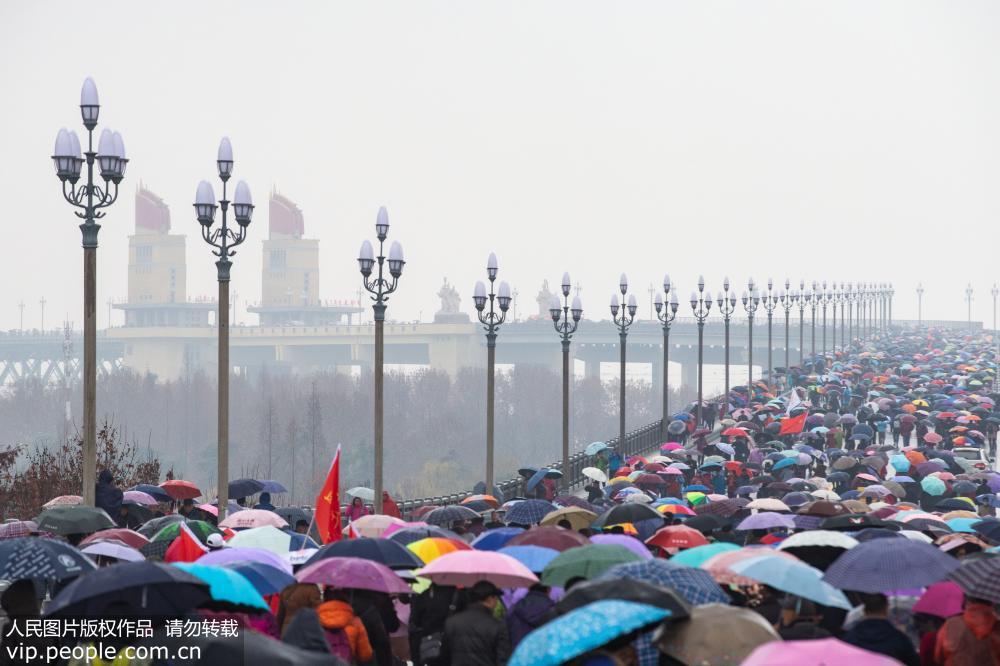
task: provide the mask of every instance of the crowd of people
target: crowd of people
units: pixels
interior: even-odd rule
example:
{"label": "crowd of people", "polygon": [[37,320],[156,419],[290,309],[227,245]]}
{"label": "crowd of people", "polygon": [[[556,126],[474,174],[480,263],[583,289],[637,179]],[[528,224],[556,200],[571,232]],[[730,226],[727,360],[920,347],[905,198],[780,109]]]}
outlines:
{"label": "crowd of people", "polygon": [[[97,643],[93,636],[32,636],[10,630],[31,619],[125,618],[150,622],[150,635],[118,635],[104,640],[114,646],[195,644],[204,647],[204,663],[436,665],[657,664],[896,664],[938,666],[1000,664],[1000,518],[1000,474],[993,470],[997,427],[996,344],[988,335],[938,329],[888,331],[783,370],[767,382],[732,389],[720,405],[695,405],[674,417],[658,450],[628,457],[595,442],[582,493],[567,489],[556,469],[525,467],[519,497],[504,498],[498,489],[468,496],[458,505],[420,507],[405,517],[389,495],[383,497],[384,514],[375,514],[360,496],[345,505],[342,533],[321,543],[309,511],[272,504],[281,484],[240,479],[246,491],[220,522],[212,504],[195,504],[199,489],[177,480],[120,491],[107,471],[99,477],[95,509],[58,497],[34,520],[13,520],[0,525],[0,603],[7,617],[1,647]],[[170,629],[180,622],[216,623],[235,630],[177,637]],[[123,657],[101,663],[201,663]]]}

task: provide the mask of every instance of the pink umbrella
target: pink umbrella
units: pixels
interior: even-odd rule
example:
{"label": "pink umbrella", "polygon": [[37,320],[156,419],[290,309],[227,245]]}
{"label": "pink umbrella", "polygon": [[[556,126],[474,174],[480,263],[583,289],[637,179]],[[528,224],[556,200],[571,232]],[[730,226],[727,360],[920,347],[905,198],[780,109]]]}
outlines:
{"label": "pink umbrella", "polygon": [[635,538],[624,534],[596,534],[590,538],[591,543],[604,544],[620,545],[631,551],[643,559],[653,559],[653,555],[649,550],[642,542]]}
{"label": "pink umbrella", "polygon": [[248,509],[228,516],[219,524],[220,527],[239,528],[253,528],[267,526],[272,526],[280,529],[289,526],[287,522],[277,514],[271,511],[259,509]]}
{"label": "pink umbrella", "polygon": [[264,549],[252,547],[237,547],[233,548],[225,547],[207,553],[196,560],[199,564],[214,565],[222,565],[237,562],[256,562],[268,565],[289,573],[293,573],[292,566],[285,558],[278,554]]}
{"label": "pink umbrella", "polygon": [[824,666],[828,664],[854,664],[868,666],[898,666],[899,662],[889,657],[859,648],[834,638],[814,640],[784,641],[777,640],[765,643],[759,646],[742,662],[740,666]]}
{"label": "pink umbrella", "polygon": [[683,476],[683,471],[675,466],[671,465],[665,469],[658,473],[660,474],[669,475],[676,475]]}
{"label": "pink umbrella", "polygon": [[79,505],[83,503],[83,499],[81,496],[71,495],[65,495],[56,497],[43,504],[43,508],[50,508],[56,506],[66,506]]}
{"label": "pink umbrella", "polygon": [[335,557],[321,560],[300,570],[296,575],[298,582],[322,584],[345,589],[362,589],[389,594],[406,594],[412,591],[409,586],[390,569],[381,563],[354,557]]}
{"label": "pink umbrella", "polygon": [[942,436],[934,432],[929,432],[924,435],[923,439],[927,442],[932,444],[936,444],[942,442]]}
{"label": "pink umbrella", "polygon": [[428,523],[421,521],[416,521],[414,522],[405,522],[401,524],[393,523],[388,526],[382,534],[380,538],[387,538],[392,534],[400,530],[409,528],[420,527],[426,527]]}
{"label": "pink umbrella", "polygon": [[669,442],[661,445],[660,450],[663,451],[670,451],[674,450],[683,449],[683,445],[677,442]]}
{"label": "pink umbrella", "polygon": [[416,571],[416,575],[427,578],[436,583],[444,585],[471,586],[477,582],[485,580],[501,588],[528,587],[538,583],[538,578],[530,570],[517,560],[507,555],[489,551],[468,550],[452,552],[437,558],[423,568]]}
{"label": "pink umbrella", "polygon": [[964,594],[962,590],[955,582],[945,581],[930,585],[913,607],[913,613],[923,613],[945,618],[961,614],[963,610],[963,604]]}
{"label": "pink umbrella", "polygon": [[197,508],[208,513],[217,517],[218,515],[218,508],[212,504],[204,503],[206,504],[201,504],[196,507]]}
{"label": "pink umbrella", "polygon": [[799,561],[796,557],[787,552],[775,550],[765,546],[748,546],[736,551],[721,553],[710,558],[701,564],[700,568],[709,572],[717,582],[724,584],[732,584],[744,586],[756,584],[756,581],[736,573],[730,569],[731,565],[744,560],[756,557],[779,557]]}
{"label": "pink umbrella", "polygon": [[131,490],[123,492],[123,500],[135,502],[144,505],[152,505],[159,504],[157,500],[147,493],[140,491]]}

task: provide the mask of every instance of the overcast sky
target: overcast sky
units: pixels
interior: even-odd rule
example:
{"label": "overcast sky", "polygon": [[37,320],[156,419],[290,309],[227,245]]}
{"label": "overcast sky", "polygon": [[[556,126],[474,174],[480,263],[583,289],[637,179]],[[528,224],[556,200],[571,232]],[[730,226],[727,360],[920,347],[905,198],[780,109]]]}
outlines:
{"label": "overcast sky", "polygon": [[[648,287],[669,271],[685,300],[701,272],[714,293],[726,273],[739,285],[754,278],[895,281],[897,318],[916,317],[915,283],[924,280],[924,318],[965,318],[964,285],[974,284],[973,317],[990,321],[1000,207],[1000,3],[987,1],[655,2],[196,2],[4,2],[0,7],[0,177],[5,245],[0,270],[0,328],[17,328],[19,300],[26,302],[25,326],[39,326],[39,298],[47,299],[46,324],[82,319],[82,255],[77,221],[61,197],[49,158],[60,126],[82,129],[77,106],[82,79],[93,75],[102,98],[101,124],[122,131],[131,161],[120,201],[110,210],[100,235],[98,323],[106,325],[106,299],[126,295],[127,235],[133,230],[133,193],[140,179],[170,204],[175,233],[188,233],[188,296],[215,294],[215,270],[208,247],[200,240],[191,206],[198,180],[212,176],[219,137],[232,137],[238,178],[247,179],[260,205],[274,186],[302,205],[308,236],[321,239],[322,298],[354,298],[359,282],[355,259],[361,239],[372,236],[377,206],[385,204],[408,263],[390,318],[430,318],[439,305],[435,293],[445,276],[459,287],[466,310],[491,249],[499,256],[501,277],[520,290],[522,313],[528,313],[543,277],[555,284],[565,269],[582,284],[585,312],[603,318],[620,272],[627,271],[647,316]],[[261,205],[232,273],[240,302],[258,299],[267,205]]]}

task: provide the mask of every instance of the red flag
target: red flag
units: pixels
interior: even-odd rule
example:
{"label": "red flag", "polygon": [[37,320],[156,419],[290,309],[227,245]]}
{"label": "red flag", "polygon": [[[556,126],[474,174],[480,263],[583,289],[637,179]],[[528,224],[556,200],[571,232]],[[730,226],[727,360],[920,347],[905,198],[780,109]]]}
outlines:
{"label": "red flag", "polygon": [[781,420],[781,427],[779,432],[779,436],[789,434],[796,434],[801,433],[804,427],[807,416],[806,412],[804,411],[796,417],[787,417]]}
{"label": "red flag", "polygon": [[316,507],[314,517],[319,534],[323,543],[341,540],[341,516],[339,498],[339,479],[340,445],[338,447],[323,487],[316,499]]}
{"label": "red flag", "polygon": [[186,524],[180,523],[178,535],[168,548],[164,556],[164,561],[168,563],[183,562],[193,562],[208,552],[208,548],[202,544]]}

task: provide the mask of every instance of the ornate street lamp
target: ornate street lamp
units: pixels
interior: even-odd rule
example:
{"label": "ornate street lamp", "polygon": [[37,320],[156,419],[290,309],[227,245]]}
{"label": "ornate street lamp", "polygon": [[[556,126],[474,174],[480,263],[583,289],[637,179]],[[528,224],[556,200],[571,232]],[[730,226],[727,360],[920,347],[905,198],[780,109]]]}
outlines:
{"label": "ornate street lamp", "polygon": [[[619,419],[620,423],[618,445],[618,450],[623,450],[625,442],[626,400],[626,346],[628,329],[633,323],[637,308],[637,302],[634,294],[628,296],[626,307],[620,307],[618,294],[613,294],[610,304],[610,308],[614,324],[619,328],[620,342],[620,374]],[[626,302],[626,296],[628,289],[628,283],[626,275],[622,272],[619,287],[622,297],[622,305]],[[621,310],[621,314],[619,318],[619,310]]]}
{"label": "ornate street lamp", "polygon": [[854,320],[853,305],[857,300],[857,296],[854,285],[853,283],[847,283],[847,291],[845,293],[848,311],[848,334],[847,339],[848,345],[853,345],[854,339]]}
{"label": "ornate street lamp", "polygon": [[822,294],[819,290],[819,285],[814,279],[810,293],[811,305],[811,356],[814,363],[816,356],[816,340],[815,329],[817,305],[822,298]]}
{"label": "ornate street lamp", "polygon": [[[511,294],[509,284],[503,281],[499,284],[498,291],[493,290],[498,271],[496,255],[491,252],[488,258],[487,275],[490,285],[488,294],[483,281],[476,282],[473,298],[478,317],[486,332],[488,355],[487,386],[487,438],[485,486],[488,492],[494,487],[494,419],[496,338],[500,327],[504,321],[511,302]],[[487,311],[487,300],[489,306]]]}
{"label": "ornate street lamp", "polygon": [[849,342],[847,337],[845,337],[845,306],[848,300],[849,296],[846,288],[846,284],[842,282],[840,285],[839,299],[841,320],[840,327],[841,348],[846,351]]}
{"label": "ornate street lamp", "polygon": [[762,303],[765,309],[767,316],[768,342],[768,371],[767,380],[768,386],[772,386],[773,363],[772,358],[773,347],[772,340],[772,323],[773,313],[778,306],[778,296],[773,291],[773,282],[772,278],[768,278],[766,295],[762,299]]}
{"label": "ornate street lamp", "polygon": [[717,303],[721,314],[724,320],[725,342],[725,357],[724,374],[725,390],[724,395],[728,405],[730,386],[730,323],[731,315],[735,312],[737,304],[737,297],[735,291],[730,292],[730,282],[728,276],[724,278],[723,287],[723,292],[719,294]]}
{"label": "ornate street lamp", "polygon": [[918,283],[916,291],[918,298],[918,326],[922,326],[922,297],[924,292],[924,288],[922,283]]}
{"label": "ornate street lamp", "polygon": [[789,331],[789,327],[790,313],[793,306],[793,302],[798,299],[796,293],[790,289],[790,280],[786,278],[784,287],[779,294],[779,301],[784,309],[785,317],[785,371],[788,375],[790,366]]}
{"label": "ornate street lamp", "polygon": [[968,284],[965,290],[965,294],[966,298],[968,315],[967,316],[968,328],[971,332],[972,329],[971,320],[971,304],[973,296],[973,289],[970,282]]}
{"label": "ornate street lamp", "polygon": [[[701,428],[704,422],[703,417],[703,334],[704,324],[709,314],[712,303],[711,292],[704,292],[704,276],[699,276],[697,292],[692,291],[690,299],[693,314],[697,321],[698,331],[698,391],[696,411],[697,428]],[[724,400],[728,401],[728,394]]]}
{"label": "ornate street lamp", "polygon": [[[388,258],[384,252],[384,243],[387,237],[389,226],[387,210],[384,206],[379,208],[375,226],[379,247],[378,256],[374,254],[373,245],[367,240],[363,241],[358,258],[358,262],[365,290],[371,294],[375,332],[374,384],[374,504],[376,514],[382,514],[383,508],[384,431],[383,427],[384,401],[384,321],[388,298],[396,289],[405,263],[401,244],[395,241],[390,246]],[[375,271],[377,262],[377,272],[374,279],[370,279]],[[390,277],[384,277],[386,266]]]}
{"label": "ornate street lamp", "polygon": [[805,287],[804,279],[800,279],[800,285],[799,290],[795,292],[794,299],[799,303],[800,341],[800,366],[804,365],[804,311],[809,299],[808,292]]}
{"label": "ornate street lamp", "polygon": [[825,365],[826,361],[826,352],[827,348],[826,344],[827,322],[826,314],[827,312],[827,306],[832,300],[832,296],[827,286],[826,280],[821,284],[821,290],[818,295],[822,311],[822,343],[821,352]]}
{"label": "ornate street lamp", "polygon": [[748,388],[748,400],[753,394],[753,380],[752,376],[753,358],[753,325],[754,315],[761,302],[759,291],[755,287],[754,281],[751,277],[748,281],[748,290],[743,292],[742,298],[742,302],[748,317],[748,378],[747,382]]}
{"label": "ornate street lamp", "polygon": [[[127,163],[121,135],[108,129],[103,129],[95,152],[93,134],[97,124],[100,108],[96,86],[91,78],[87,78],[82,86],[80,108],[83,124],[87,131],[87,151],[81,154],[81,144],[75,132],[62,129],[58,132],[52,157],[56,173],[61,182],[64,199],[72,206],[81,210],[74,213],[82,222],[80,226],[84,256],[83,290],[84,294],[83,423],[83,437],[82,493],[84,505],[94,506],[96,483],[96,382],[97,368],[96,345],[96,254],[100,225],[96,222],[106,215],[101,210],[113,204],[117,198],[119,185],[124,175]],[[77,187],[84,163],[87,167],[85,183]],[[95,179],[94,166],[96,162],[103,185]]]}
{"label": "ornate street lamp", "polygon": [[[234,167],[232,147],[228,137],[224,137],[220,143],[217,154],[217,174],[222,183],[222,197],[216,206],[215,194],[211,184],[204,180],[199,182],[194,206],[204,241],[214,248],[213,253],[216,257],[219,309],[217,317],[218,335],[218,478],[218,520],[223,521],[228,503],[229,397],[229,383],[231,368],[229,357],[229,288],[232,263],[230,259],[235,253],[234,248],[244,242],[254,209],[249,188],[243,180],[237,184],[232,202],[227,199],[227,185]],[[231,202],[237,225],[235,229],[229,227],[228,210]],[[221,225],[213,229],[217,207],[221,209]]]}
{"label": "ornate street lamp", "polygon": [[892,325],[893,319],[892,316],[892,304],[894,293],[894,288],[891,282],[888,285],[888,324],[891,329]]}
{"label": "ornate street lamp", "polygon": [[669,275],[665,275],[663,282],[664,296],[657,293],[654,300],[654,306],[657,317],[661,324],[663,335],[662,419],[661,424],[661,437],[665,439],[667,434],[666,429],[669,422],[669,336],[671,325],[675,319],[679,305],[676,290],[671,294],[671,283]]}
{"label": "ornate street lamp", "polygon": [[580,298],[576,295],[573,299],[571,308],[569,298],[572,286],[568,272],[565,272],[562,278],[561,288],[564,302],[560,304],[558,296],[553,296],[550,308],[550,315],[553,321],[555,330],[560,336],[562,348],[562,465],[563,478],[562,483],[563,489],[568,489],[571,478],[569,466],[569,401],[570,349],[571,339],[577,328],[582,315],[582,307]]}

